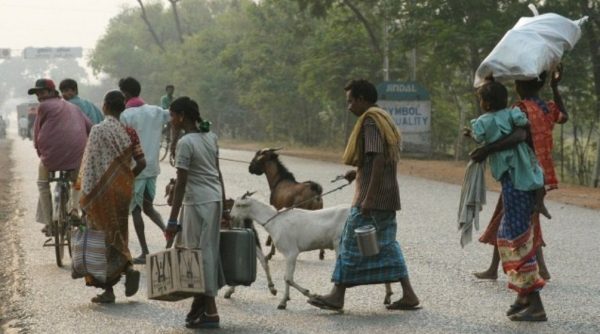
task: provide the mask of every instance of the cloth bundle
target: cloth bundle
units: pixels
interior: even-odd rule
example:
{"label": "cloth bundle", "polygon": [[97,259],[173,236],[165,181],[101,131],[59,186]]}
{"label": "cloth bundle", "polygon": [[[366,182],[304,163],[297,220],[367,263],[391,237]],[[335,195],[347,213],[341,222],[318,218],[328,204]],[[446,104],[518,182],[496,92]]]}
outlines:
{"label": "cloth bundle", "polygon": [[461,233],[460,243],[463,248],[467,244],[472,241],[473,224],[479,231],[479,213],[486,202],[485,169],[485,161],[478,163],[471,160],[467,166],[461,192],[458,215],[458,229]]}
{"label": "cloth bundle", "polygon": [[580,26],[587,20],[587,16],[575,21],[553,13],[539,15],[533,6],[532,10],[536,16],[532,17],[522,17],[511,30],[510,29],[480,65],[475,74],[474,87],[479,87],[484,84],[486,76],[493,75],[495,79],[501,81],[536,79],[541,72],[553,70],[559,63],[564,52],[572,49],[581,37],[581,31]]}

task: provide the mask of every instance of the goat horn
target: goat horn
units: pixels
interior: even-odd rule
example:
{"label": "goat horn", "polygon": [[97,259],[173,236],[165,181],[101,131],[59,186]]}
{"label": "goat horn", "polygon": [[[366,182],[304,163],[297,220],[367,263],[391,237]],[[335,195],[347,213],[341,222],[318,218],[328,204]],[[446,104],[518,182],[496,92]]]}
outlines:
{"label": "goat horn", "polygon": [[242,196],[242,199],[245,199],[251,196],[255,193],[256,193],[256,191],[252,192],[248,191]]}
{"label": "goat horn", "polygon": [[280,147],[276,148],[271,148],[270,151],[274,151],[272,152],[278,151],[283,149],[283,147]]}

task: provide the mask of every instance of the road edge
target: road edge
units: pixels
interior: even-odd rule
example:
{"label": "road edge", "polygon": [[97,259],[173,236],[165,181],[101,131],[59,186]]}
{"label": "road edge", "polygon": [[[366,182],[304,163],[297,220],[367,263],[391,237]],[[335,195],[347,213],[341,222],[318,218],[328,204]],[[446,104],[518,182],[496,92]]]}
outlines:
{"label": "road edge", "polygon": [[2,213],[0,217],[0,223],[2,227],[0,235],[0,246],[2,250],[2,259],[0,259],[0,298],[2,302],[0,306],[0,332],[8,334],[29,332],[28,325],[30,317],[24,305],[27,292],[24,269],[24,251],[21,244],[19,227],[23,222],[18,200],[18,181],[14,177],[14,161],[12,157],[12,139],[0,140],[0,156],[7,157],[8,168],[0,168],[0,179],[6,181],[4,189],[8,194],[0,205]]}

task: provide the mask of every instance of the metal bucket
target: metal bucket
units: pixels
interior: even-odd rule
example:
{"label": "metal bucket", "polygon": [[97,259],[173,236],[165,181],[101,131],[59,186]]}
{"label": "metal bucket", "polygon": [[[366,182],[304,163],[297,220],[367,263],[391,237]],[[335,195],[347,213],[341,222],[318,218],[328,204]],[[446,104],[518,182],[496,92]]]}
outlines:
{"label": "metal bucket", "polygon": [[371,256],[379,254],[379,248],[377,240],[376,231],[375,227],[372,225],[365,225],[354,230],[358,246],[360,253],[364,256]]}

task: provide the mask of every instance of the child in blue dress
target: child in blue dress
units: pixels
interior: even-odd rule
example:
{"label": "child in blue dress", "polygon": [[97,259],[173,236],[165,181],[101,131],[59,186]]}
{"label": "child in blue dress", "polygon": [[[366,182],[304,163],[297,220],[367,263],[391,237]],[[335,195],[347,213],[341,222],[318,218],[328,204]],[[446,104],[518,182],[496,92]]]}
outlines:
{"label": "child in blue dress", "polygon": [[[518,107],[511,108],[507,107],[508,92],[505,86],[500,83],[492,81],[485,84],[478,91],[481,109],[485,111],[480,117],[471,121],[471,129],[467,129],[465,134],[481,144],[489,144],[499,140],[513,132],[514,127],[523,127],[529,124],[527,117]],[[490,154],[488,158],[491,173],[495,180],[501,181],[502,177],[507,173],[511,180],[515,189],[523,191],[535,191],[535,204],[534,209],[550,219],[550,215],[542,202],[545,194],[544,185],[544,176],[541,167],[531,146],[525,141],[517,144],[511,148]]]}

